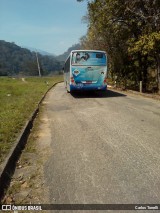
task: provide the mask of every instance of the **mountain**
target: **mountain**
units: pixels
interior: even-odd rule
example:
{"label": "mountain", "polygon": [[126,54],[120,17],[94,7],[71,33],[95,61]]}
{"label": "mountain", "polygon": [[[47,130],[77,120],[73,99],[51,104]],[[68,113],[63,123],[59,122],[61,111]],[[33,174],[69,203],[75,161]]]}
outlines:
{"label": "mountain", "polygon": [[22,48],[25,48],[31,51],[32,52],[36,52],[41,53],[39,54],[46,56],[44,55],[51,56],[55,56],[55,54],[47,52],[46,51],[34,48],[25,46],[22,46]]}
{"label": "mountain", "polygon": [[[29,49],[24,47],[21,47],[17,45],[13,42],[7,42],[3,40],[0,40],[0,76],[9,75],[9,76],[22,74],[20,75],[38,75],[37,60],[35,51],[37,50],[31,47],[29,51]],[[69,54],[72,50],[81,49],[81,48],[80,44],[74,44],[72,47],[68,48],[68,50],[62,54],[58,56],[56,56],[41,50],[38,50],[38,57],[40,65],[42,75],[49,75],[53,73],[61,73],[65,61]]]}
{"label": "mountain", "polygon": [[[13,42],[12,43],[4,41],[5,40],[0,40],[0,76],[7,75],[20,75],[18,74],[27,75],[38,75],[37,62],[36,54],[25,48],[23,48],[17,45]],[[43,55],[38,53],[38,57],[42,74],[44,75],[48,75],[52,73],[60,72],[61,71],[63,66],[63,62],[60,61],[54,56]]]}
{"label": "mountain", "polygon": [[81,45],[79,43],[77,44],[72,45],[72,47],[68,48],[68,50],[62,54],[58,56],[56,56],[56,59],[59,61],[66,61],[66,60],[68,56],[72,50],[76,50],[81,49]]}

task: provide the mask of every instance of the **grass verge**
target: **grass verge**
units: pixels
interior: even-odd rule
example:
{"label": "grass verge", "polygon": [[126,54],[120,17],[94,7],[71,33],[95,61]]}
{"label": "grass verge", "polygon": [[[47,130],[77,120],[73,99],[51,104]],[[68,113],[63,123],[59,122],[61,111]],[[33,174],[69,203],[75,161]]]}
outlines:
{"label": "grass verge", "polygon": [[[23,205],[32,203],[36,204],[41,203],[48,203],[48,197],[49,199],[48,190],[45,185],[44,172],[44,166],[46,162],[46,156],[48,157],[49,152],[47,143],[45,143],[45,151],[43,141],[41,144],[41,128],[46,124],[43,118],[43,114],[44,110],[43,104],[42,104],[39,112],[34,122],[33,128],[29,137],[26,145],[17,163],[16,168],[9,187],[5,194],[1,204],[7,205],[5,204],[19,205],[23,204]],[[46,210],[42,212],[47,212]],[[26,211],[22,211],[25,213]],[[32,212],[34,211],[29,211]],[[39,212],[41,211],[36,211]]]}
{"label": "grass verge", "polygon": [[0,79],[0,163],[2,163],[5,157],[8,153],[24,125],[29,118],[46,91],[54,84],[63,80],[63,76],[56,76],[52,77],[44,77],[38,78],[40,77],[26,78],[9,78],[5,77]]}

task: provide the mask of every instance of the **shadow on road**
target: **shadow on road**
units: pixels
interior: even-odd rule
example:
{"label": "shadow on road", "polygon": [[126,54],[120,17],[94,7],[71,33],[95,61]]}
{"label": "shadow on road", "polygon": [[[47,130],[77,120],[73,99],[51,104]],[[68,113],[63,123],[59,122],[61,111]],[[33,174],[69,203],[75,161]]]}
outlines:
{"label": "shadow on road", "polygon": [[72,92],[71,95],[75,98],[105,98],[120,97],[124,97],[128,95],[124,95],[124,94],[109,90],[108,90],[104,92],[100,91],[80,91]]}

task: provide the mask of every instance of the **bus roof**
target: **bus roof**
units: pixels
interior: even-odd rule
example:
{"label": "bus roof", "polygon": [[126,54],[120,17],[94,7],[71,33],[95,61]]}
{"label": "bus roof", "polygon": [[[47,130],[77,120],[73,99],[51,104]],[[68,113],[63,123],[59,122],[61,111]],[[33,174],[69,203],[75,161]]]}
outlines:
{"label": "bus roof", "polygon": [[71,53],[74,52],[84,52],[82,51],[87,52],[99,52],[106,53],[106,51],[96,50],[72,50]]}
{"label": "bus roof", "polygon": [[66,64],[67,59],[71,56],[73,52],[98,52],[105,53],[106,55],[106,51],[96,50],[86,50],[82,49],[84,50],[72,50],[66,59],[65,62]]}

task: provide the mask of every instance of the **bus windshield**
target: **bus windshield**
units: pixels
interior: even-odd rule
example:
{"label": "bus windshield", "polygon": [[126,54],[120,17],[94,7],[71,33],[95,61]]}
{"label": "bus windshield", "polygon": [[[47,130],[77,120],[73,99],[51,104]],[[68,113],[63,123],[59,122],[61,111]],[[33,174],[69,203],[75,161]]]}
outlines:
{"label": "bus windshield", "polygon": [[87,66],[106,66],[106,57],[105,53],[101,52],[90,52],[84,51],[80,52],[82,51],[76,51],[78,52],[73,52],[72,57],[72,65],[77,65],[75,66],[80,65]]}

